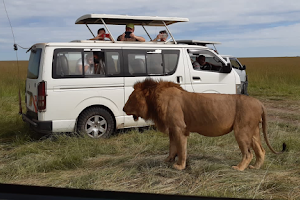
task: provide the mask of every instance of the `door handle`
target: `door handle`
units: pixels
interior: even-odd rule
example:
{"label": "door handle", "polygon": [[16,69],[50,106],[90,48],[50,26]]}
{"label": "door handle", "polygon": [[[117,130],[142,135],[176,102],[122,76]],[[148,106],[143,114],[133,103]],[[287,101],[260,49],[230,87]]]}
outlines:
{"label": "door handle", "polygon": [[201,80],[201,78],[199,77],[192,77],[194,81],[195,80]]}
{"label": "door handle", "polygon": [[182,79],[182,76],[177,76],[177,83],[180,83]]}

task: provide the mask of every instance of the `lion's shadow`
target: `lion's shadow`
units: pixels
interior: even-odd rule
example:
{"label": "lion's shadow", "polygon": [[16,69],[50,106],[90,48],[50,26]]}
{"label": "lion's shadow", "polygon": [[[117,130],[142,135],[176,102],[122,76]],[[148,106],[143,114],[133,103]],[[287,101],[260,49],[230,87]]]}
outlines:
{"label": "lion's shadow", "polygon": [[[195,168],[214,169],[224,168],[226,165],[226,168],[235,164],[236,164],[234,160],[223,159],[219,157],[215,156],[199,155],[188,155],[187,159],[186,168],[188,170]],[[132,159],[124,165],[123,166],[130,169],[135,168],[139,170],[152,170],[150,169],[155,168],[174,169],[173,164],[177,161],[177,157],[174,162],[165,162],[165,158],[166,159],[168,155],[166,153],[165,155],[161,155],[145,157],[137,158]]]}
{"label": "lion's shadow", "polygon": [[209,170],[223,169],[221,168],[227,169],[237,164],[241,160],[231,159],[233,158],[229,159],[224,155],[223,157],[220,155],[216,156],[200,155],[189,155],[187,159],[187,169],[189,169],[201,166],[201,168],[211,171]]}

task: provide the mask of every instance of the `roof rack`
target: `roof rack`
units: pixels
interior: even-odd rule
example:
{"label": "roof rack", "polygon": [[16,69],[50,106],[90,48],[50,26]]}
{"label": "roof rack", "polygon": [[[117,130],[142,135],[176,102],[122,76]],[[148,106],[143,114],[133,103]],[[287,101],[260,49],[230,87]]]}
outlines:
{"label": "roof rack", "polygon": [[191,40],[178,40],[177,43],[182,44],[195,45],[202,46],[213,45],[214,49],[213,50],[217,53],[218,53],[217,48],[216,49],[215,44],[221,44],[221,42],[209,41],[192,40]]}
{"label": "roof rack", "polygon": [[177,43],[181,44],[196,45],[205,46],[209,44],[215,45],[216,44],[221,44],[221,42],[208,41],[192,40],[177,40]]}
{"label": "roof rack", "polygon": [[[142,26],[145,31],[150,39],[151,41],[152,39],[151,37],[145,28],[144,26],[165,26],[169,34],[173,40],[176,45],[177,43],[167,26],[175,23],[182,22],[187,22],[190,20],[187,18],[168,17],[148,16],[139,16],[119,15],[97,14],[87,14],[80,17],[76,20],[75,24],[85,24],[92,34],[95,38],[95,36],[89,27],[88,24],[103,24],[111,36],[114,43],[116,41],[107,26],[107,24],[120,25],[125,25],[129,23]],[[168,41],[164,42],[167,43]]]}

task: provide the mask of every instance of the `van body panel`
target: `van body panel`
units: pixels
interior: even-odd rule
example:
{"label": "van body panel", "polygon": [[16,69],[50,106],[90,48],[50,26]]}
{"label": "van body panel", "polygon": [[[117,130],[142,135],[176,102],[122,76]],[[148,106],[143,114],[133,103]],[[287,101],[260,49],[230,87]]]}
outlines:
{"label": "van body panel", "polygon": [[53,120],[52,123],[52,131],[55,132],[74,132],[74,128],[76,123],[76,120],[74,119],[72,120]]}
{"label": "van body panel", "polygon": [[150,121],[145,121],[145,120],[141,118],[140,117],[138,121],[134,121],[132,116],[125,116],[124,119],[124,128],[136,127],[140,127],[152,125],[154,123]]}
{"label": "van body panel", "polygon": [[232,73],[227,74],[225,73],[210,72],[202,71],[197,71],[193,70],[192,74],[191,81],[194,92],[199,93],[206,93],[210,92],[214,93],[218,93],[235,94],[235,88],[229,87],[227,86],[230,85],[235,85],[235,75]]}

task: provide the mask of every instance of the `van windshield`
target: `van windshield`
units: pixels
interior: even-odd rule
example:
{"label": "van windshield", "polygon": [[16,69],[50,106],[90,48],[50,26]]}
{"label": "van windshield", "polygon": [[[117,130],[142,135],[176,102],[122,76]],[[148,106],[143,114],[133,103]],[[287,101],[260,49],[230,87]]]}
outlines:
{"label": "van windshield", "polygon": [[39,74],[39,69],[41,54],[42,50],[41,48],[37,48],[33,51],[32,49],[29,61],[27,74],[27,78],[32,79],[37,79]]}

